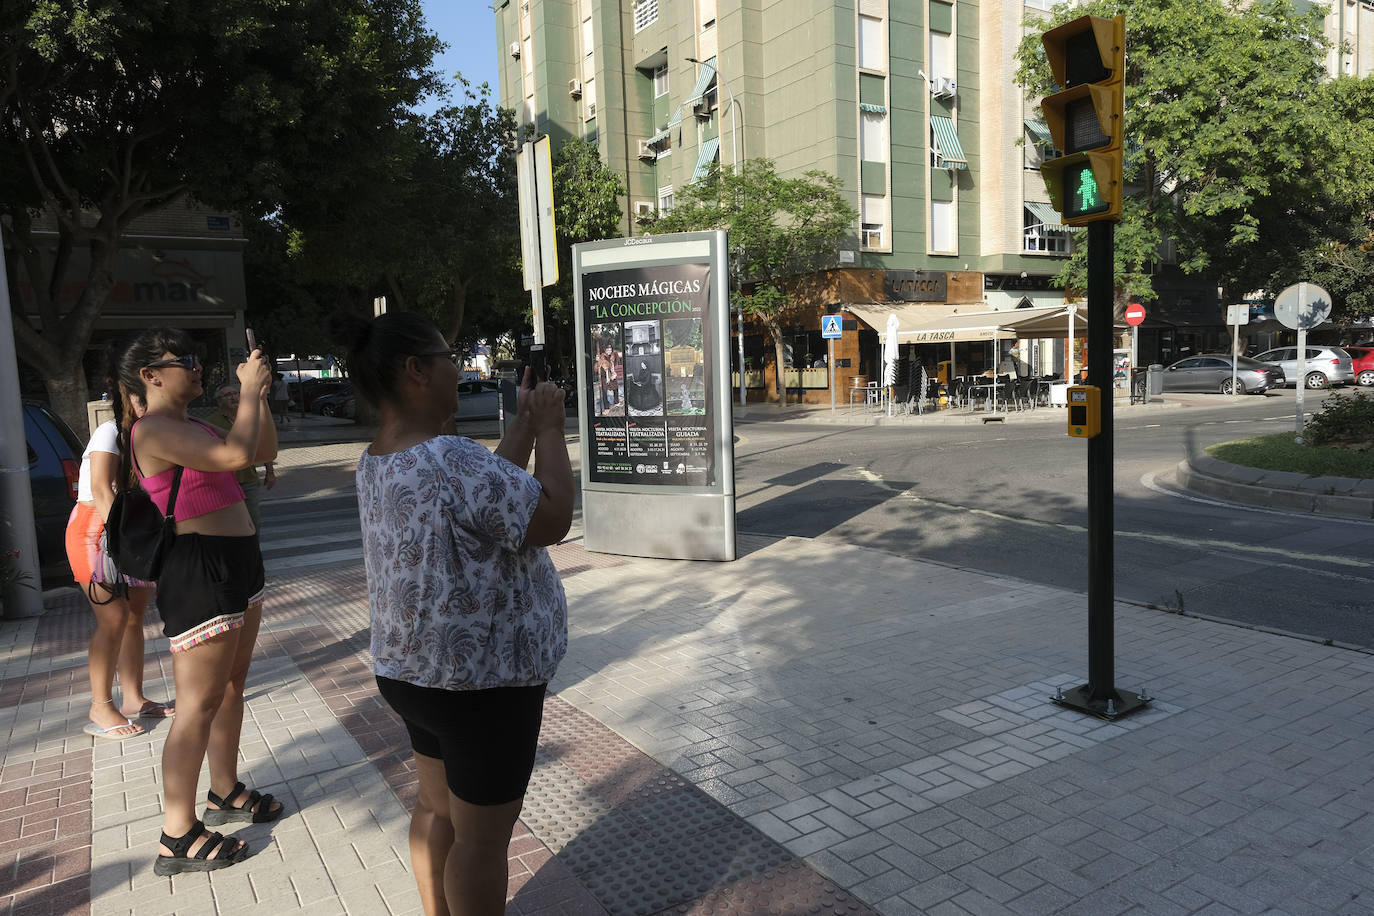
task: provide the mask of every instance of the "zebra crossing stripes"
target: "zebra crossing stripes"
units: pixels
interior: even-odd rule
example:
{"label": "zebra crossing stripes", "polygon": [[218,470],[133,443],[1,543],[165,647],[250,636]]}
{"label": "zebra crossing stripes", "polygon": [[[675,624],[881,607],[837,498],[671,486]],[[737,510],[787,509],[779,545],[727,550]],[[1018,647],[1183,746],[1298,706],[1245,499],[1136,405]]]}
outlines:
{"label": "zebra crossing stripes", "polygon": [[340,564],[362,562],[362,544],[356,499],[351,492],[344,495],[320,497],[315,496],[263,502],[261,544],[265,568],[269,577],[275,573]]}

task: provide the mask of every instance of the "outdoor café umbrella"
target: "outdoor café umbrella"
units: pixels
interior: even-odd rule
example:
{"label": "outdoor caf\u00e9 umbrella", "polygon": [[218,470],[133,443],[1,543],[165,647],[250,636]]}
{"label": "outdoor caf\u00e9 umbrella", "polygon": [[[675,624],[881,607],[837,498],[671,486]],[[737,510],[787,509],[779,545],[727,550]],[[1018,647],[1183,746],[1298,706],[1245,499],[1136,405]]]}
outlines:
{"label": "outdoor caf\u00e9 umbrella", "polygon": [[891,388],[895,385],[897,376],[898,346],[899,320],[895,313],[890,313],[887,320],[883,349],[883,369],[882,384],[888,395],[888,415],[892,416],[892,393]]}

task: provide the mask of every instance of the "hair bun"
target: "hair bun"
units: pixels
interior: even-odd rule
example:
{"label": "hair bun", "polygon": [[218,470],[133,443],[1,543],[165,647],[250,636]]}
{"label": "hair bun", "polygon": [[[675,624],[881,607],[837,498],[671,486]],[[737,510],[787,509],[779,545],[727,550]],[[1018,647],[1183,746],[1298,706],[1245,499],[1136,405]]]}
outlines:
{"label": "hair bun", "polygon": [[325,319],[324,330],[327,336],[353,351],[361,349],[366,343],[372,332],[372,321],[355,314],[340,312],[334,312]]}

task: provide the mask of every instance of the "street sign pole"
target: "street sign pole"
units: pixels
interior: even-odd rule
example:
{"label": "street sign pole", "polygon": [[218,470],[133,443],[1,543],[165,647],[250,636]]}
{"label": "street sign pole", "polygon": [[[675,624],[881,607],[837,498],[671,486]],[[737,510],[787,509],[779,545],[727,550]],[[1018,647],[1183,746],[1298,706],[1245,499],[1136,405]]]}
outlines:
{"label": "street sign pole", "polygon": [[827,341],[828,345],[827,366],[829,377],[830,396],[832,415],[834,415],[836,410],[835,374],[834,369],[834,339],[832,338]]}
{"label": "street sign pole", "polygon": [[1314,283],[1300,282],[1284,289],[1275,299],[1274,312],[1276,319],[1285,326],[1297,330],[1296,396],[1295,401],[1296,441],[1301,443],[1304,424],[1304,415],[1306,379],[1306,332],[1327,320],[1330,316],[1332,299],[1327,291]]}

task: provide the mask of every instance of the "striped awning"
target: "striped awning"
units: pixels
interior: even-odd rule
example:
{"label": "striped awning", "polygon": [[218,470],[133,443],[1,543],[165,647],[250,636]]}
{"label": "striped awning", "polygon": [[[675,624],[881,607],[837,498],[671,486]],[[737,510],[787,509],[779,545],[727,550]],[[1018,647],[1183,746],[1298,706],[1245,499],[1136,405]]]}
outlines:
{"label": "striped awning", "polygon": [[1023,122],[1025,127],[1030,133],[1038,144],[1053,148],[1055,143],[1046,123],[1038,120],[1029,119]]}
{"label": "striped awning", "polygon": [[959,141],[956,128],[951,118],[932,114],[931,119],[932,141],[938,167],[953,169],[967,169],[967,158]]}
{"label": "striped awning", "polygon": [[710,168],[717,158],[720,140],[718,136],[703,141],[692,178],[693,183],[706,175]]}
{"label": "striped awning", "polygon": [[716,77],[715,57],[702,63],[697,80],[693,88],[692,92],[682,104],[691,107],[697,106]]}
{"label": "striped awning", "polygon": [[1035,218],[1041,222],[1046,230],[1053,231],[1061,231],[1067,229],[1060,221],[1060,215],[1051,204],[1037,201],[1025,201],[1024,206]]}
{"label": "striped awning", "polygon": [[670,128],[665,128],[645,140],[648,145],[656,147],[660,144],[668,140],[670,135]]}

